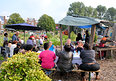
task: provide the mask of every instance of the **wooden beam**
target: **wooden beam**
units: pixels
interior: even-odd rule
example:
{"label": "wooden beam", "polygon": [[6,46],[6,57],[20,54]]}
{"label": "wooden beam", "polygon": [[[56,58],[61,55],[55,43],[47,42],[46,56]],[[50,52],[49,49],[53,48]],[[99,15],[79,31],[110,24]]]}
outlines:
{"label": "wooden beam", "polygon": [[89,41],[90,47],[92,50],[93,46],[94,40],[96,29],[96,25],[92,25],[91,32],[90,40]]}
{"label": "wooden beam", "polygon": [[59,28],[60,28],[60,44],[61,52],[63,50],[62,46],[63,48],[62,37],[62,29],[61,24]]}
{"label": "wooden beam", "polygon": [[70,26],[68,26],[68,38],[70,38]]}

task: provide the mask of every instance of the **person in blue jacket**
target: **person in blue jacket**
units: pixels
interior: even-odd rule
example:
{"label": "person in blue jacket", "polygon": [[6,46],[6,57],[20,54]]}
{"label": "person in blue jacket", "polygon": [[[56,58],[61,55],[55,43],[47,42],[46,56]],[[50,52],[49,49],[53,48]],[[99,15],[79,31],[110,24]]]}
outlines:
{"label": "person in blue jacket", "polygon": [[55,48],[56,48],[52,43],[52,41],[49,41],[50,48],[49,49],[49,50],[54,52],[55,54]]}

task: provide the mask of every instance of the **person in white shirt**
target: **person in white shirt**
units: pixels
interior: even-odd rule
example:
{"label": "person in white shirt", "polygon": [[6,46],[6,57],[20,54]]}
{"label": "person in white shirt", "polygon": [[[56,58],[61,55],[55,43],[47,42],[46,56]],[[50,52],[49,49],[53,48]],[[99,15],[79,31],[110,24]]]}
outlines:
{"label": "person in white shirt", "polygon": [[43,45],[43,40],[41,36],[40,39],[40,45]]}
{"label": "person in white shirt", "polygon": [[17,46],[17,41],[13,41],[13,42],[10,48],[10,57],[12,57],[14,52],[14,48],[18,47]]}

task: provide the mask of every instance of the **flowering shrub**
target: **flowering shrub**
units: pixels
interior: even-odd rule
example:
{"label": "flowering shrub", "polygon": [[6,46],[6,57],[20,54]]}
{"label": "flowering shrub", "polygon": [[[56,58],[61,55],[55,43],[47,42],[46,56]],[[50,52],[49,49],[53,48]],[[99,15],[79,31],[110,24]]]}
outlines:
{"label": "flowering shrub", "polygon": [[2,63],[0,68],[1,70],[0,77],[0,81],[51,81],[51,80],[48,76],[47,77],[41,69],[41,65],[37,62],[39,61],[38,59],[38,55],[40,54],[33,52],[27,52],[26,54],[22,54],[22,53],[17,54],[10,58],[8,58],[8,60]]}

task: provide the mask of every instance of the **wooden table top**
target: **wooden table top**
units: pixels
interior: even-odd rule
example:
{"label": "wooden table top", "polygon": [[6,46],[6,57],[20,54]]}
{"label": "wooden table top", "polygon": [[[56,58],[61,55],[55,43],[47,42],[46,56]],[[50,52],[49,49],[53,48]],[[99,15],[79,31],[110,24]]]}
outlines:
{"label": "wooden table top", "polygon": [[96,49],[94,50],[98,51],[109,50],[116,50],[116,47],[96,47]]}

